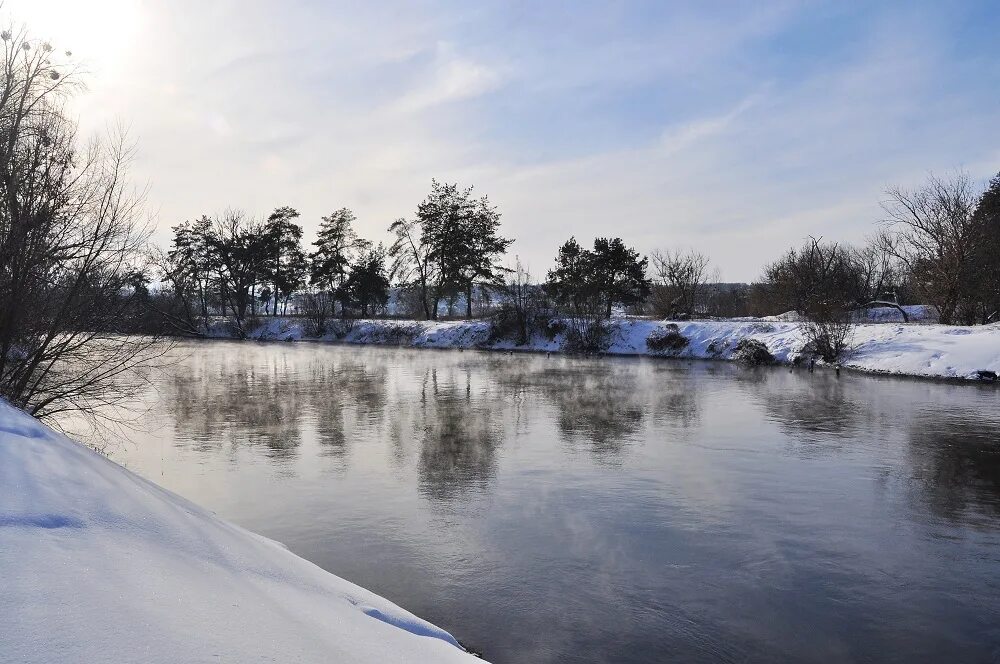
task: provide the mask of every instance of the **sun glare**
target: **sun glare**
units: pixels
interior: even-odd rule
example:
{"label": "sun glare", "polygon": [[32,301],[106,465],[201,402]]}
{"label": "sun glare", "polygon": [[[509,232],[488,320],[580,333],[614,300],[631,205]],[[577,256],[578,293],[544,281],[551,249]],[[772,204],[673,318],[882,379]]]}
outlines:
{"label": "sun glare", "polygon": [[27,26],[32,37],[47,40],[60,51],[70,51],[74,60],[86,68],[105,77],[111,76],[135,39],[142,21],[143,12],[141,3],[135,0],[8,0],[0,5],[0,23]]}

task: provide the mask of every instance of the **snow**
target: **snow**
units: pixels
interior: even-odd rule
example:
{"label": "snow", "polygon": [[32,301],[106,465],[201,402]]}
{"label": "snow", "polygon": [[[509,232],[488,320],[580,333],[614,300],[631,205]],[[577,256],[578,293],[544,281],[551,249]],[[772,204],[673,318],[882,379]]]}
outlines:
{"label": "snow", "polygon": [[290,552],[280,544],[221,520],[207,511],[143,479],[0,401],[0,660],[14,662],[341,662],[481,662],[463,650],[451,635],[373,593],[329,573]]}
{"label": "snow", "polygon": [[[863,371],[938,378],[975,379],[979,370],[1000,372],[1000,324],[968,327],[895,322],[855,324],[849,353],[840,361],[843,367]],[[612,320],[612,342],[606,353],[614,355],[641,355],[724,360],[732,359],[736,344],[743,339],[755,339],[764,343],[779,362],[790,363],[798,359],[806,342],[801,323],[786,316],[754,320],[744,319],[701,321],[659,321],[640,318],[617,318]],[[551,340],[539,335],[520,347],[510,341],[489,342],[489,321],[462,321],[359,320],[349,323],[351,329],[325,335],[321,340],[360,344],[381,344],[428,348],[486,349],[562,352],[565,340],[561,335]],[[310,339],[304,332],[302,319],[292,318],[266,319],[251,335],[253,339],[296,341]],[[667,325],[674,325],[689,341],[688,346],[678,353],[651,352],[645,342],[651,334],[664,330]],[[908,307],[908,313],[918,317],[931,316],[929,307]],[[870,315],[877,320],[891,320],[888,313],[875,308]],[[230,336],[220,327],[216,327],[213,336]]]}

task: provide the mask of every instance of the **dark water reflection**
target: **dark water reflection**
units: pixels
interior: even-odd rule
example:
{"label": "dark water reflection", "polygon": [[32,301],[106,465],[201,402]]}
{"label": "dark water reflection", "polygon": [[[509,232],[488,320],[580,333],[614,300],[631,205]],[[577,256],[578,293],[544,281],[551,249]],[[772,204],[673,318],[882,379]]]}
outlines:
{"label": "dark water reflection", "polygon": [[425,616],[486,653],[493,662],[832,661],[1000,661],[1000,391],[991,388],[777,370],[743,370],[725,364],[603,359],[595,360],[311,345],[202,342],[178,347],[182,361],[144,397],[152,406],[147,434],[115,455],[131,468],[253,530],[285,542],[292,550]]}

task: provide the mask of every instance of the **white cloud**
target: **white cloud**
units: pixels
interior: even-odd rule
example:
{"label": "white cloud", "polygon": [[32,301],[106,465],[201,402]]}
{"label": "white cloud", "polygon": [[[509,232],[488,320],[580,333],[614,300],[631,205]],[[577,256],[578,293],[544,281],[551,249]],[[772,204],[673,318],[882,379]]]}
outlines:
{"label": "white cloud", "polygon": [[439,44],[434,64],[427,77],[419,81],[418,85],[392,104],[392,110],[402,113],[415,113],[432,107],[477,97],[497,89],[503,81],[498,69],[458,56],[448,44]]}
{"label": "white cloud", "polygon": [[731,129],[737,120],[760,100],[761,94],[755,94],[745,98],[731,110],[723,115],[704,118],[679,125],[668,127],[661,135],[661,143],[664,150],[667,154],[678,152],[704,139],[717,136]]}

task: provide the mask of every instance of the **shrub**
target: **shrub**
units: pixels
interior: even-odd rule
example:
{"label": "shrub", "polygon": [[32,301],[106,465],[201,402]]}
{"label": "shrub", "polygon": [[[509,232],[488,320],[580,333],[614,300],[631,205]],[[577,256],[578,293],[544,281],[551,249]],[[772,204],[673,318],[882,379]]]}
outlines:
{"label": "shrub", "polygon": [[728,346],[728,342],[714,339],[706,346],[706,352],[710,355],[717,358],[724,353]]}
{"label": "shrub", "polygon": [[341,318],[326,325],[326,330],[339,340],[345,338],[354,328],[357,320],[353,318]]}
{"label": "shrub", "polygon": [[307,336],[322,337],[327,333],[327,325],[332,313],[332,304],[328,293],[320,291],[312,293],[306,293],[303,299],[303,312],[305,319],[305,332]]}
{"label": "shrub", "polygon": [[853,334],[853,325],[839,320],[819,321],[814,320],[804,324],[803,330],[807,340],[806,346],[826,362],[836,362],[849,349]]}
{"label": "shrub", "polygon": [[419,324],[400,325],[393,323],[381,323],[373,327],[370,336],[372,343],[404,346],[412,344],[414,339],[421,333],[422,329]]}
{"label": "shrub", "polygon": [[561,320],[565,328],[565,340],[563,348],[566,352],[590,354],[601,353],[607,350],[611,341],[611,327],[601,316],[592,317],[577,317]]}
{"label": "shrub", "polygon": [[678,353],[689,345],[689,340],[679,332],[679,328],[674,324],[670,324],[650,333],[646,341],[647,346],[650,351],[659,352]]}
{"label": "shrub", "polygon": [[551,342],[558,333],[549,328],[552,322],[547,315],[540,313],[533,313],[522,310],[510,303],[503,303],[489,320],[490,324],[487,342],[492,343],[506,340],[513,341],[517,345],[526,345],[535,333],[542,332]]}
{"label": "shrub", "polygon": [[750,366],[760,366],[774,363],[775,359],[764,343],[758,340],[749,338],[740,340],[735,347],[733,354],[733,359],[742,364]]}
{"label": "shrub", "polygon": [[517,345],[521,345],[527,341],[524,338],[521,322],[512,307],[504,304],[489,319],[489,331],[488,342],[493,343],[505,340],[509,340],[514,341]]}

